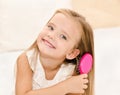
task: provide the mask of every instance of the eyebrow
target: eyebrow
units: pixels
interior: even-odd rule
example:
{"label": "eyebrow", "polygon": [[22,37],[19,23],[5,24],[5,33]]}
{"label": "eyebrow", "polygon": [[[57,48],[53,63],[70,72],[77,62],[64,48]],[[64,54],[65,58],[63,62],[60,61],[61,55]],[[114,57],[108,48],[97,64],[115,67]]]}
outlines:
{"label": "eyebrow", "polygon": [[56,27],[56,25],[54,23],[50,22],[47,23]]}
{"label": "eyebrow", "polygon": [[[61,29],[60,29],[63,33],[67,35],[68,38],[72,38],[68,35],[68,33]],[[57,26],[53,23],[52,22],[48,22],[48,24],[53,25],[55,27]]]}

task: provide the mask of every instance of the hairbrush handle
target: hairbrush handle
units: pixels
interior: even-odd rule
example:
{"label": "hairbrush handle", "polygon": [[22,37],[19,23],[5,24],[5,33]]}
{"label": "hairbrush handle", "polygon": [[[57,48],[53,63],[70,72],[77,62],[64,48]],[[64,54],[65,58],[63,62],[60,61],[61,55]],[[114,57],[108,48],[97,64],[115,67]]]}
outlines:
{"label": "hairbrush handle", "polygon": [[78,70],[80,74],[85,74],[89,73],[92,67],[93,61],[92,55],[89,53],[85,53],[81,58],[79,61]]}

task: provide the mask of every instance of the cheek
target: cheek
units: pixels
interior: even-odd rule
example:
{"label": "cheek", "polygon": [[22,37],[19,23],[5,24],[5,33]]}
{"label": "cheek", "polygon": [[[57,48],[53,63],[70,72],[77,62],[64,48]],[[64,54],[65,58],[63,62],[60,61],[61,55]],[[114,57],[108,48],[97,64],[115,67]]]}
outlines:
{"label": "cheek", "polygon": [[41,31],[37,38],[37,40],[38,40],[45,36],[45,33]]}
{"label": "cheek", "polygon": [[39,46],[40,43],[43,35],[41,34],[43,33],[39,34],[39,36],[37,38],[37,45]]}
{"label": "cheek", "polygon": [[41,38],[41,36],[40,34],[37,38],[37,41],[38,43]]}
{"label": "cheek", "polygon": [[62,43],[58,45],[59,51],[60,49],[62,53],[66,53],[70,52],[73,48],[73,45],[72,45],[67,42],[68,43]]}

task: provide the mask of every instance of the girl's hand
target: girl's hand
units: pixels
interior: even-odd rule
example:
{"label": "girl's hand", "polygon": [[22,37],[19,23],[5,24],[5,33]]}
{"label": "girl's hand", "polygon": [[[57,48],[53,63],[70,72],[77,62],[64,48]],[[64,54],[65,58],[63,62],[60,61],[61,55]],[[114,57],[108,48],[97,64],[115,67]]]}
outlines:
{"label": "girl's hand", "polygon": [[87,78],[87,74],[83,74],[81,75],[73,76],[67,80],[66,79],[66,84],[67,88],[66,88],[69,93],[84,93],[84,90],[87,89],[88,85],[87,87],[88,80]]}

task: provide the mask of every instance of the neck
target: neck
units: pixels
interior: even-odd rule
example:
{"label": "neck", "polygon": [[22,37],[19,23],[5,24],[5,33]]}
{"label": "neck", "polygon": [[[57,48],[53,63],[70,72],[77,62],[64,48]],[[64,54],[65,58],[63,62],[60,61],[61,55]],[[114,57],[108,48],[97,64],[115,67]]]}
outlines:
{"label": "neck", "polygon": [[43,56],[40,55],[40,59],[42,66],[43,64],[44,69],[51,70],[55,70],[59,68],[63,62],[63,60],[60,60],[56,59]]}

